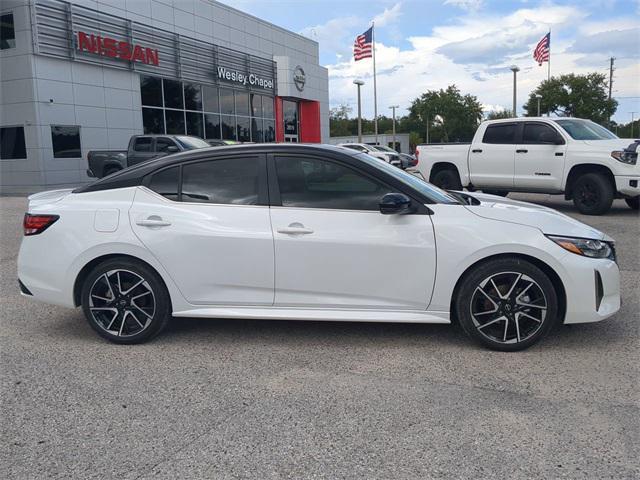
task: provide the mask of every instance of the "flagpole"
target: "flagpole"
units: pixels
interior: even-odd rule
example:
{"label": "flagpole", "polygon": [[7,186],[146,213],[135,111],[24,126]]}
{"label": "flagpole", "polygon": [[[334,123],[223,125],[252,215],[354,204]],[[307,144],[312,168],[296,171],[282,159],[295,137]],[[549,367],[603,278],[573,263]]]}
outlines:
{"label": "flagpole", "polygon": [[374,92],[374,125],[375,143],[378,144],[378,129],[377,106],[377,93],[376,70],[376,57],[375,30],[375,26],[373,21],[372,23],[372,32],[373,54],[373,70]]}
{"label": "flagpole", "polygon": [[548,80],[550,80],[550,72],[551,54],[551,49],[550,44],[551,46],[551,40],[550,36],[551,32],[551,28],[549,28],[549,46],[548,44],[549,49],[548,68]]}

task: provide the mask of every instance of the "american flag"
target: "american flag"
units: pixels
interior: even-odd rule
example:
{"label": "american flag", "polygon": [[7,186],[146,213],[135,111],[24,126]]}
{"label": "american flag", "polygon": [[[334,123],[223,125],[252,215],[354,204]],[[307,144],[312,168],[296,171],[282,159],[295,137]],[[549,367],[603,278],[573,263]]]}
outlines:
{"label": "american flag", "polygon": [[354,43],[354,60],[357,61],[363,59],[372,57],[373,31],[373,26],[362,34],[357,36]]}
{"label": "american flag", "polygon": [[550,31],[539,41],[533,53],[533,57],[538,63],[540,67],[544,61],[549,61],[550,51]]}

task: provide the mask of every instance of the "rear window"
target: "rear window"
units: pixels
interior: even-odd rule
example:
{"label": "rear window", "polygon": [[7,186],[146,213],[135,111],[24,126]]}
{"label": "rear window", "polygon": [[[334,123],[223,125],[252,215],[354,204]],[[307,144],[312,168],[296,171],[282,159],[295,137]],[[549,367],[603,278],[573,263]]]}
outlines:
{"label": "rear window", "polygon": [[490,144],[515,144],[515,141],[517,126],[514,122],[513,124],[496,124],[488,126],[484,134],[483,143]]}
{"label": "rear window", "polygon": [[179,200],[179,195],[178,191],[179,183],[179,166],[175,166],[158,172],[152,175],[149,185],[150,189],[170,200],[177,201]]}
{"label": "rear window", "polygon": [[151,152],[152,150],[152,138],[150,137],[140,137],[135,139],[134,146],[134,150],[138,152]]}

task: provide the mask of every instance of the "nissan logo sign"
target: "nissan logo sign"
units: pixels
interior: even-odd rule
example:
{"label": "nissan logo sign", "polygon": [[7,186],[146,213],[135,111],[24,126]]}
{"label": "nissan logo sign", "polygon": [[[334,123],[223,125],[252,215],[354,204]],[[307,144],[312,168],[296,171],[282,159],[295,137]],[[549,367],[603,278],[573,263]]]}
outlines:
{"label": "nissan logo sign", "polygon": [[302,92],[304,88],[306,81],[306,76],[304,71],[300,65],[296,66],[293,72],[293,79],[295,86],[296,87],[298,91]]}

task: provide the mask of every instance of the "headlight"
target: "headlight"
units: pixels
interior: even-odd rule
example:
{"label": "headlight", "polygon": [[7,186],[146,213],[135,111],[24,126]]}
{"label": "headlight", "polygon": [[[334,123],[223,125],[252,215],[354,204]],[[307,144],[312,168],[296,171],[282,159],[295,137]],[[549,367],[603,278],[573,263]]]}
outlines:
{"label": "headlight", "polygon": [[617,151],[612,151],[611,156],[616,160],[620,162],[632,165],[635,165],[637,161],[637,156],[638,156],[637,152],[633,152],[625,150],[619,150]]}
{"label": "headlight", "polygon": [[576,254],[592,258],[607,258],[616,261],[614,246],[608,242],[592,239],[577,238],[547,235],[548,238],[566,250]]}

